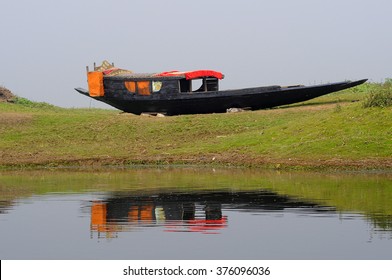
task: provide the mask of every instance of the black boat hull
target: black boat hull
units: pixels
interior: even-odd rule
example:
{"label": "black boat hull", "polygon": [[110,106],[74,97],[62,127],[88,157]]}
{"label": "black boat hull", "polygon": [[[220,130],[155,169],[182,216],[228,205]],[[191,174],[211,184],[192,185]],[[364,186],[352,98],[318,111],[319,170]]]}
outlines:
{"label": "black boat hull", "polygon": [[[350,81],[312,86],[302,86],[284,87],[276,86],[251,88],[245,89],[216,91],[196,93],[182,93],[163,95],[137,96],[125,96],[119,97],[109,93],[102,97],[91,97],[108,104],[120,110],[135,114],[140,114],[145,112],[156,113],[162,113],[168,115],[191,114],[221,113],[226,111],[230,108],[246,108],[250,110],[255,110],[269,108],[306,101],[323,95],[342,90],[359,85],[367,81],[366,80]],[[89,96],[89,92],[81,88],[75,89],[80,93]]]}

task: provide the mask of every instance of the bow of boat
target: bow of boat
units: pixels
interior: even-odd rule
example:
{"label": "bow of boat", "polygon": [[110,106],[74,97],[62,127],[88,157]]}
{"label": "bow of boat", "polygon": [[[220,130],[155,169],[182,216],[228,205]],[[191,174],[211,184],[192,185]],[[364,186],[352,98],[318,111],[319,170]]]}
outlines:
{"label": "bow of boat", "polygon": [[88,90],[81,88],[75,88],[76,91],[80,93],[89,97],[91,97],[89,94]]}
{"label": "bow of boat", "polygon": [[342,85],[342,89],[345,89],[357,86],[362,84],[366,82],[369,79],[360,79],[362,80],[351,81],[347,81]]}

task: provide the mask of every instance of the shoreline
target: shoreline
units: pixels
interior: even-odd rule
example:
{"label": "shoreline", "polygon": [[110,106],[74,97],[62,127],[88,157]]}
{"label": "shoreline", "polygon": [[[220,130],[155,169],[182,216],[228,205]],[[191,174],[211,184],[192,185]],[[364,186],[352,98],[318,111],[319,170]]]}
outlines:
{"label": "shoreline", "polygon": [[37,162],[12,162],[0,164],[0,171],[11,170],[47,169],[56,168],[54,169],[68,168],[84,169],[95,168],[101,169],[112,168],[117,168],[152,167],[156,168],[177,167],[189,167],[202,168],[206,167],[221,168],[243,168],[273,170],[296,171],[313,171],[317,172],[330,171],[381,172],[392,172],[392,159],[362,159],[358,160],[336,159],[328,159],[315,161],[292,159],[271,159],[261,158],[244,161],[231,161],[214,157],[208,160],[204,158],[195,159],[155,158],[140,158],[134,159],[107,157],[93,157],[91,158],[83,158],[48,160]]}

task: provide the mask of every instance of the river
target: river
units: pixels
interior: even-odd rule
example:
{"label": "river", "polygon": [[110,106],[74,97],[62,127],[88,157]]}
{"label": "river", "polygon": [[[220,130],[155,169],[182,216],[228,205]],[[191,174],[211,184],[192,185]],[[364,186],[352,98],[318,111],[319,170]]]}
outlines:
{"label": "river", "polygon": [[392,174],[379,172],[358,173],[352,172],[317,173],[296,171],[289,172],[248,169],[179,168],[175,167],[149,168],[131,168],[80,169],[13,171],[0,171],[0,259],[96,259],[243,259],[305,260],[354,259],[392,259]]}

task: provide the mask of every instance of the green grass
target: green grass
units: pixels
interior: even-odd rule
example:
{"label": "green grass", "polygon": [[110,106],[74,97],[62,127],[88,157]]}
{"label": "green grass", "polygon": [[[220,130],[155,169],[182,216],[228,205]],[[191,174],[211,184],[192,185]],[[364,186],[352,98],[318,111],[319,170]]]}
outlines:
{"label": "green grass", "polygon": [[30,102],[0,103],[0,165],[4,167],[8,166],[51,165],[73,164],[77,165],[147,163],[171,163],[212,164],[285,167],[316,167],[331,166],[335,167],[390,168],[392,160],[392,115],[391,107],[363,107],[367,99],[373,92],[385,91],[386,85],[369,83],[341,92],[331,94],[303,103],[276,109],[230,114],[217,114],[178,116],[162,118],[139,116],[121,113],[115,110],[83,109],[65,109],[49,105]]}

